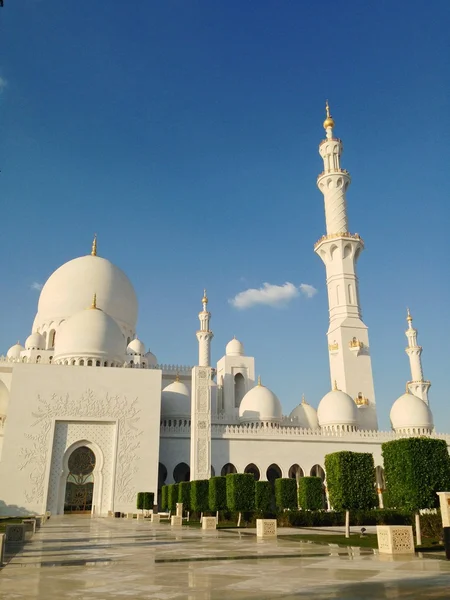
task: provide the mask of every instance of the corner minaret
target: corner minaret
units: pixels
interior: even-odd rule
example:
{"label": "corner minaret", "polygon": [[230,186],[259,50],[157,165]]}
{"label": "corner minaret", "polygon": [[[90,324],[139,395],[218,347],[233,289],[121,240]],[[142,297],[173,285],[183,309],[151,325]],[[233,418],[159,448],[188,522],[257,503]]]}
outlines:
{"label": "corner minaret", "polygon": [[202,300],[203,309],[199,314],[200,328],[196,333],[199,344],[199,357],[198,366],[210,366],[210,351],[211,341],[213,337],[213,333],[210,329],[210,322],[211,314],[207,311],[208,300],[205,288]]}
{"label": "corner minaret", "polygon": [[430,381],[424,381],[421,361],[422,347],[418,345],[417,338],[417,330],[412,325],[413,320],[409,309],[407,309],[407,319],[408,327],[405,333],[409,344],[405,350],[410,359],[411,379],[407,384],[408,391],[412,394],[420,398],[429,406],[428,395],[428,391],[431,385]]}
{"label": "corner minaret", "polygon": [[364,245],[360,235],[349,233],[346,199],[346,193],[351,181],[350,175],[347,170],[341,168],[342,141],[333,135],[334,123],[327,101],[326,106],[326,118],[323,124],[327,136],[319,146],[319,152],[324,162],[324,171],[318,176],[317,185],[324,196],[325,206],[326,234],[315,245],[314,249],[325,264],[326,270],[329,307],[329,327],[327,331],[331,382],[336,382],[340,389],[356,400],[362,397],[366,398],[367,408],[371,412],[364,418],[364,428],[377,430],[374,387],[369,347],[368,330],[362,319],[356,270],[356,264]]}

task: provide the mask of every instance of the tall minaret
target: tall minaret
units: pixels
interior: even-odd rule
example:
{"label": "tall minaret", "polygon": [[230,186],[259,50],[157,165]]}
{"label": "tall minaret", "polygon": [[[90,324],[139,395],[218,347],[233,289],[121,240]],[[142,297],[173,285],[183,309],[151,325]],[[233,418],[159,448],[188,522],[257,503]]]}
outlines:
{"label": "tall minaret", "polygon": [[405,333],[408,341],[408,346],[405,350],[410,359],[411,379],[407,384],[409,392],[420,398],[428,405],[428,391],[431,385],[430,381],[424,381],[421,361],[422,347],[417,344],[417,330],[412,325],[413,320],[409,309],[407,309],[407,318],[408,328]]}
{"label": "tall minaret", "polygon": [[334,122],[327,101],[326,106],[326,118],[323,124],[327,136],[319,146],[319,152],[324,162],[324,171],[318,176],[317,184],[324,197],[325,204],[326,234],[315,245],[314,250],[324,262],[326,269],[329,309],[328,347],[329,351],[331,388],[336,380],[339,388],[352,396],[357,404],[366,406],[365,428],[377,430],[377,423],[374,388],[367,326],[363,323],[359,297],[356,263],[365,244],[359,235],[349,233],[346,200],[346,193],[351,181],[348,171],[341,168],[342,142],[333,135]]}
{"label": "tall minaret", "polygon": [[199,344],[199,355],[198,366],[210,366],[210,351],[211,341],[213,337],[213,333],[210,329],[210,321],[211,315],[207,308],[208,300],[205,288],[202,300],[203,309],[199,314],[200,328],[196,333]]}

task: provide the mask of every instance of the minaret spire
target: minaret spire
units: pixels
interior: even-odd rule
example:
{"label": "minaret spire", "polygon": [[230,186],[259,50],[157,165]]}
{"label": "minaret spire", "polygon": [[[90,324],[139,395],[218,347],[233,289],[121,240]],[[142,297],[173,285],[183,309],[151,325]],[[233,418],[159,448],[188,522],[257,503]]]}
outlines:
{"label": "minaret spire", "polygon": [[213,333],[210,329],[210,323],[211,313],[207,311],[208,299],[206,290],[205,288],[202,299],[202,306],[203,310],[199,313],[200,328],[196,334],[199,344],[199,366],[210,366],[210,349],[211,341],[213,337]]}
{"label": "minaret spire", "polygon": [[408,307],[407,309],[407,319],[408,327],[405,333],[408,341],[408,345],[405,351],[409,357],[411,373],[411,380],[407,384],[408,391],[420,398],[428,405],[428,391],[431,385],[430,381],[424,380],[421,359],[422,347],[418,345],[417,336],[417,330],[412,326],[413,319]]}
{"label": "minaret spire", "polygon": [[355,399],[363,397],[369,400],[365,422],[370,429],[377,430],[377,421],[375,407],[375,396],[369,346],[368,331],[363,321],[359,297],[359,284],[356,271],[356,263],[365,245],[360,236],[349,232],[346,196],[351,180],[349,172],[341,167],[341,158],[343,151],[342,141],[334,136],[334,120],[327,100],[325,107],[326,115],[323,125],[327,137],[319,144],[319,153],[323,160],[323,170],[317,178],[317,185],[324,197],[326,228],[326,234],[315,245],[314,249],[324,263],[326,268],[329,308],[329,327],[327,332],[330,364],[330,382],[339,381],[340,389],[350,395]]}

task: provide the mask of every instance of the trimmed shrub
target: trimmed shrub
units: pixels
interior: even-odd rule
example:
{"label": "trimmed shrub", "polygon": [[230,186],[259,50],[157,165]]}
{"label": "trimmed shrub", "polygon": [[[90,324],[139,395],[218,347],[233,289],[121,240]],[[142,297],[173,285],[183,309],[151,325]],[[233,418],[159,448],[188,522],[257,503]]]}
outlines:
{"label": "trimmed shrub", "polygon": [[286,478],[279,478],[275,480],[275,495],[276,505],[278,509],[289,509],[294,510],[298,508],[297,491],[297,483],[296,479]]}
{"label": "trimmed shrub", "polygon": [[226,510],[227,506],[226,491],[226,476],[217,476],[209,479],[208,497],[209,501],[209,510],[215,512],[223,510]]}
{"label": "trimmed shrub", "polygon": [[209,491],[209,482],[208,478],[203,480],[190,481],[190,505],[192,510],[199,512],[206,512],[209,508],[209,503],[208,499]]}
{"label": "trimmed shrub", "polygon": [[450,489],[450,458],[445,440],[434,439],[423,437],[411,437],[387,442],[382,444],[382,451],[387,492],[387,499],[390,506],[415,510],[426,508],[434,508],[439,506],[439,499],[435,492]]}
{"label": "trimmed shrub", "polygon": [[[321,527],[342,526],[345,522],[345,511],[326,511],[322,510],[314,511],[303,510],[299,511],[287,511],[278,514],[277,520],[280,527],[286,526],[307,527]],[[414,522],[414,514],[409,511],[399,511],[379,509],[365,511],[361,510],[355,510],[350,512],[350,526],[376,525],[412,525]],[[436,521],[436,515],[426,515],[430,522],[427,531],[431,530],[431,522]],[[424,530],[422,535],[427,535]],[[424,514],[421,519],[425,518]]]}
{"label": "trimmed shrub", "polygon": [[255,491],[254,478],[253,474],[234,473],[226,475],[226,484],[227,506],[228,510],[241,512],[254,510],[255,502]]}
{"label": "trimmed shrub", "polygon": [[143,510],[144,508],[144,492],[139,492],[137,495],[137,503],[136,505],[138,510]]}
{"label": "trimmed shrub", "polygon": [[303,477],[299,479],[298,496],[298,502],[300,507],[304,510],[319,510],[324,508],[323,484],[321,479],[321,477]]}
{"label": "trimmed shrub", "polygon": [[161,489],[161,509],[163,510],[167,510],[168,504],[168,500],[167,495],[168,487],[167,485],[163,485]]}
{"label": "trimmed shrub", "polygon": [[264,513],[272,510],[273,498],[273,488],[271,483],[267,481],[255,481],[255,509]]}
{"label": "trimmed shrub", "polygon": [[154,505],[154,493],[152,492],[144,492],[143,495],[143,509],[147,511],[152,510]]}
{"label": "trimmed shrub", "polygon": [[191,502],[190,498],[191,490],[191,482],[180,482],[178,490],[178,502],[183,503],[183,510],[190,511],[190,506]]}
{"label": "trimmed shrub", "polygon": [[375,467],[372,453],[362,453],[345,451],[325,455],[325,467],[327,478],[328,493],[332,507],[337,510],[373,509],[377,504],[375,485]]}
{"label": "trimmed shrub", "polygon": [[169,511],[174,512],[176,511],[176,504],[178,500],[178,489],[177,484],[169,484],[167,487],[167,506]]}

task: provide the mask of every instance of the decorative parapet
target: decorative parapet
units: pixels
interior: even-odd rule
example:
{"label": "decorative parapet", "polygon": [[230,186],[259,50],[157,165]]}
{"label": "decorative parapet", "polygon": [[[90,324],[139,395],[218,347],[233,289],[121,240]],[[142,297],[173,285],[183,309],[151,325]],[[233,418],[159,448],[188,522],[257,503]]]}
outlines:
{"label": "decorative parapet", "polygon": [[326,138],[321,141],[319,145],[319,148],[324,143],[332,141],[341,143],[342,145],[342,140],[339,138],[335,137],[328,138]]}
{"label": "decorative parapet", "polygon": [[348,232],[337,232],[339,233],[334,233],[322,236],[314,245],[314,250],[323,242],[327,240],[333,239],[342,238],[357,240],[364,246],[364,242],[360,235],[356,233],[357,234],[352,234]]}
{"label": "decorative parapet", "polygon": [[157,364],[159,365],[150,366],[149,368],[163,371],[163,373],[187,374],[187,373],[191,374],[192,366],[179,365],[167,364]]}
{"label": "decorative parapet", "polygon": [[350,176],[349,171],[345,169],[338,169],[334,168],[326,171],[323,171],[318,175],[317,180],[324,176],[325,175],[342,174]]}

